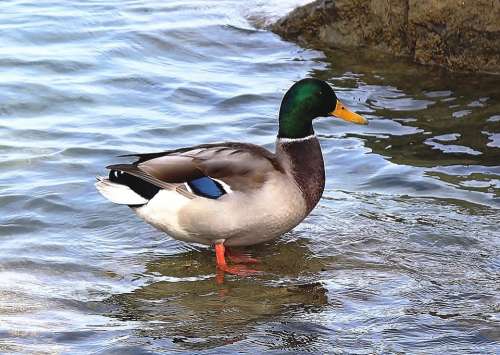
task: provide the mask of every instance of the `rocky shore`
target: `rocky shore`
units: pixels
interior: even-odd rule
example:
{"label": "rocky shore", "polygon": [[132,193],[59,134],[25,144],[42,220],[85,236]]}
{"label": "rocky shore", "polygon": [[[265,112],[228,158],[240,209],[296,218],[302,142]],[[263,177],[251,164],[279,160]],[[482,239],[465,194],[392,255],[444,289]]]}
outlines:
{"label": "rocky shore", "polygon": [[454,71],[465,71],[495,73],[500,73],[500,0],[478,0],[472,1],[460,0],[317,0],[309,4],[296,9],[273,25],[271,29],[286,39],[295,41],[304,46],[319,49],[349,48],[362,47],[367,49],[411,58],[417,63],[438,65]]}

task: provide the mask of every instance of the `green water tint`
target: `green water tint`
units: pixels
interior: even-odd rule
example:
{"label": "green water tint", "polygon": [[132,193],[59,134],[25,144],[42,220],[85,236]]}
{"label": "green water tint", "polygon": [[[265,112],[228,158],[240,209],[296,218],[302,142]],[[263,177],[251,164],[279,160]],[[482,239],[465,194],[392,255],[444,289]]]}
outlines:
{"label": "green water tint", "polygon": [[500,76],[448,72],[438,67],[421,66],[398,59],[359,50],[354,62],[347,52],[340,51],[328,52],[328,69],[314,71],[314,75],[342,88],[358,88],[350,99],[355,102],[367,98],[364,92],[357,96],[356,91],[381,92],[379,100],[367,99],[366,104],[369,110],[365,115],[372,123],[362,134],[345,133],[345,137],[360,137],[371,150],[395,164],[423,168],[425,175],[450,184],[461,190],[486,193],[489,197],[480,201],[493,206],[500,206],[500,182],[498,178],[500,171]]}
{"label": "green water tint", "polygon": [[[213,269],[213,254],[203,251],[193,251],[158,259],[147,264],[146,273],[165,280],[152,283],[131,293],[115,296],[108,300],[115,306],[108,315],[122,319],[138,321],[158,322],[156,326],[143,328],[139,334],[148,337],[162,337],[173,338],[180,348],[192,350],[208,349],[226,345],[246,339],[246,333],[259,325],[268,322],[279,322],[285,314],[299,314],[304,311],[318,313],[328,306],[327,290],[319,282],[285,283],[279,281],[282,277],[296,278],[301,275],[318,273],[328,265],[329,259],[313,258],[303,258],[310,253],[305,242],[300,240],[287,243],[276,243],[259,246],[252,251],[262,256],[258,268],[266,270],[265,274],[257,279],[226,276],[226,283],[214,288]],[[276,345],[284,349],[293,347],[294,334],[283,336],[268,334],[275,339],[279,338]],[[303,346],[314,347],[318,336],[313,336]],[[267,344],[270,340],[262,338]]]}

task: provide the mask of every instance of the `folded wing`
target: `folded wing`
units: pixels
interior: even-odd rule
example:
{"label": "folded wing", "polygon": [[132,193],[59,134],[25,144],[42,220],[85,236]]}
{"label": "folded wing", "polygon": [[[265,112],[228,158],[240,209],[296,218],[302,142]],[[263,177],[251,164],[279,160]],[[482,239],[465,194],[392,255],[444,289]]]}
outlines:
{"label": "folded wing", "polygon": [[113,182],[113,177],[125,173],[133,176],[160,189],[175,189],[188,197],[201,196],[211,198],[217,198],[229,192],[236,191],[246,192],[261,187],[267,179],[270,172],[282,171],[282,167],[272,153],[261,147],[252,144],[232,143],[203,145],[158,153],[139,154],[129,155],[139,157],[134,164],[123,164],[111,165],[106,168],[111,169],[110,178]]}

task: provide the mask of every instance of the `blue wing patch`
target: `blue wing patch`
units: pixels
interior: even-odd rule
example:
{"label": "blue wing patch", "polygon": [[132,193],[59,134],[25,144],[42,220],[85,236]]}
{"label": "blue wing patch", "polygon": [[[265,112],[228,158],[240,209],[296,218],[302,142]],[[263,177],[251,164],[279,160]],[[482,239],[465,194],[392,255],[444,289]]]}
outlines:
{"label": "blue wing patch", "polygon": [[193,192],[197,195],[212,199],[217,199],[226,194],[226,192],[221,185],[221,184],[208,177],[205,176],[200,178],[192,180],[187,183]]}

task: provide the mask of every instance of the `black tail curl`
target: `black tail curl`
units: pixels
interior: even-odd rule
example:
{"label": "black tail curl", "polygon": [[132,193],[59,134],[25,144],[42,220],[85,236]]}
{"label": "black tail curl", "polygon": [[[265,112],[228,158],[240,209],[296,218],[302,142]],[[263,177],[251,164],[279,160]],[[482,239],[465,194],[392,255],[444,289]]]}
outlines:
{"label": "black tail curl", "polygon": [[146,181],[122,171],[116,170],[110,170],[109,177],[109,181],[127,186],[142,197],[146,199],[150,200],[159,192],[160,188]]}

